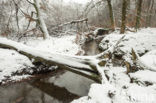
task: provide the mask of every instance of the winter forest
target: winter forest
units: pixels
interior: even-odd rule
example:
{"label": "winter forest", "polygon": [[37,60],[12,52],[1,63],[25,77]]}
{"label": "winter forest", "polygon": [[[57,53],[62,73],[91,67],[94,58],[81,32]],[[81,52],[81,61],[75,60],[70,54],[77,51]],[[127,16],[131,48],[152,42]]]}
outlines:
{"label": "winter forest", "polygon": [[0,0],[0,103],[156,103],[156,0]]}

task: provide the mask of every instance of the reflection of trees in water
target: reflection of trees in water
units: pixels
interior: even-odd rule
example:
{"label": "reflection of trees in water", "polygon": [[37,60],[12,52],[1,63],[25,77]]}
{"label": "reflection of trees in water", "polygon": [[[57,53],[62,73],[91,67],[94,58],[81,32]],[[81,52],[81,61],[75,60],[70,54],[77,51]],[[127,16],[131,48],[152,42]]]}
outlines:
{"label": "reflection of trees in water", "polygon": [[33,88],[29,86],[29,88],[27,83],[20,83],[22,84],[18,84],[6,86],[1,86],[0,89],[0,103],[25,103],[25,100],[28,98],[26,98],[33,89]]}
{"label": "reflection of trees in water", "polygon": [[68,103],[74,99],[78,98],[79,96],[75,94],[71,93],[66,89],[62,87],[59,87],[53,84],[54,83],[49,83],[38,80],[35,81],[29,84],[27,83],[23,83],[17,84],[10,86],[0,87],[0,103]]}
{"label": "reflection of trees in water", "polygon": [[[13,96],[17,96],[15,100],[12,100],[14,101],[9,103],[13,103],[22,103],[20,102],[25,103],[27,99],[27,97],[33,89],[32,87],[28,87],[24,82],[24,86],[22,83],[22,87],[21,90],[17,92],[19,95],[15,95]],[[17,87],[17,91],[19,88],[20,87]]]}
{"label": "reflection of trees in water", "polygon": [[55,97],[53,98],[60,100],[58,101],[63,101],[63,103],[68,103],[74,99],[78,98],[79,96],[75,94],[69,92],[66,88],[62,87],[59,87],[55,85],[52,83],[47,83],[39,80],[37,81],[36,81],[30,84],[44,92],[52,97]]}

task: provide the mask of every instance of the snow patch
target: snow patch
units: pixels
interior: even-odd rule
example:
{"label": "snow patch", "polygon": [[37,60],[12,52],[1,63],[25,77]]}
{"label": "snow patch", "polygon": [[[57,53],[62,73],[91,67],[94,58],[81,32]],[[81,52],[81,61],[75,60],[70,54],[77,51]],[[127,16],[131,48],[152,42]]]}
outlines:
{"label": "snow patch", "polygon": [[[12,74],[13,73],[19,71],[23,70],[21,69],[27,68],[29,70],[30,67],[33,67],[33,65],[30,60],[26,57],[16,52],[16,51],[4,49],[0,49],[0,82],[6,78],[9,78],[9,80]],[[13,77],[15,79],[13,80],[18,79],[20,78],[17,78]],[[22,77],[23,76],[19,77],[22,78]]]}
{"label": "snow patch", "polygon": [[131,78],[137,79],[137,80],[145,82],[156,83],[156,72],[151,71],[147,70],[141,70],[139,71],[138,71],[134,73],[132,73],[130,74]]}

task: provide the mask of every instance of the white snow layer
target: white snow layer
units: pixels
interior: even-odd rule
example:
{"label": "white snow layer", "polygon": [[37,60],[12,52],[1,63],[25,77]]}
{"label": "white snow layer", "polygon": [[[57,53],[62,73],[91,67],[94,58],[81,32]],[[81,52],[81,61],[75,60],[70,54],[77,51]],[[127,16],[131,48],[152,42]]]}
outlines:
{"label": "white snow layer", "polygon": [[145,55],[140,58],[140,60],[143,64],[144,62],[144,64],[147,68],[148,69],[149,69],[156,72],[156,50],[153,50],[151,51]]}
{"label": "white snow layer", "polygon": [[131,78],[133,78],[137,80],[145,82],[156,83],[156,72],[151,71],[147,70],[142,70],[140,71],[135,72],[137,73],[132,73],[130,74]]}
{"label": "white snow layer", "polygon": [[[0,82],[2,82],[2,80],[3,80],[10,77],[12,74],[13,73],[21,70],[26,68],[29,69],[29,68],[34,66],[32,64],[28,58],[22,55],[21,55],[15,51],[11,50],[4,49],[0,49]],[[23,77],[23,78],[28,76],[21,76],[20,78],[20,75],[17,79],[17,80]]]}

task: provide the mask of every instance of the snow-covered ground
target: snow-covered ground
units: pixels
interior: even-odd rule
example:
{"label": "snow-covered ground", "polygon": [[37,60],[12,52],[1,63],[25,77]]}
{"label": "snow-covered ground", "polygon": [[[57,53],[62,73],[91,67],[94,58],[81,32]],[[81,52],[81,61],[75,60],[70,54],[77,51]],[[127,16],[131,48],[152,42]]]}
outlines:
{"label": "snow-covered ground", "polygon": [[78,45],[75,42],[76,35],[75,37],[75,35],[71,36],[73,35],[65,35],[67,36],[55,37],[50,37],[50,39],[46,40],[41,39],[43,38],[37,38],[29,39],[25,41],[22,41],[23,43],[27,45],[35,48],[36,49],[48,52],[57,53],[61,53],[71,55],[75,55],[78,51],[80,49]]}
{"label": "snow-covered ground", "polygon": [[26,68],[29,69],[30,67],[34,67],[33,66],[30,60],[26,57],[22,55],[21,55],[15,51],[11,50],[4,49],[0,49],[0,82],[2,82],[2,80],[3,80],[7,78],[7,79],[11,79],[15,80],[16,78],[18,79],[22,78],[23,77],[28,77],[28,75],[25,75],[21,77],[20,75],[19,77],[17,76],[15,77],[17,78],[11,77],[12,73],[19,71]]}
{"label": "snow-covered ground", "polygon": [[[16,80],[14,81],[20,80],[24,78],[26,78],[30,76],[31,75],[16,76],[18,75],[14,76],[13,77],[13,73],[23,71],[21,70],[26,69],[31,73],[31,69],[29,70],[29,68],[33,67],[33,65],[29,59],[25,56],[24,56],[13,50],[4,49],[0,49],[0,83],[11,80],[11,81]],[[48,52],[57,53],[61,53],[70,55],[74,55],[78,52],[79,48],[79,46],[74,42],[75,40],[75,36],[64,36],[59,38],[55,37],[51,38],[47,40],[43,40],[40,38],[28,39],[24,41],[20,42],[22,43],[32,47],[37,50]]]}
{"label": "snow-covered ground", "polygon": [[[116,67],[111,67],[107,72],[107,73],[110,77],[109,83],[107,84],[92,84],[90,90],[88,94],[88,96],[82,97],[80,99],[76,100],[75,100],[71,103],[155,103],[156,101],[156,83],[155,85],[156,72],[152,72],[144,70],[144,72],[142,71],[134,73],[131,73],[130,76],[125,73],[126,72],[126,68]],[[154,84],[148,86],[144,85],[145,81],[147,81]],[[135,82],[131,83],[131,79],[134,78],[136,79],[136,84]],[[141,82],[137,84],[137,81],[139,81]]]}
{"label": "snow-covered ground", "polygon": [[[132,56],[130,54],[133,47],[140,55],[144,55],[139,58],[140,62],[144,64],[144,70],[139,70],[136,72],[127,74],[126,71],[127,71],[126,67],[100,67],[106,72],[104,72],[107,77],[109,77],[108,82],[109,83],[96,84],[92,84],[90,90],[88,94],[88,96],[82,97],[77,100],[75,100],[71,103],[156,103],[156,68],[156,55],[155,57],[156,51],[156,40],[155,42],[156,34],[156,29],[153,29],[150,28],[146,29],[139,30],[138,33],[132,33],[130,32],[126,33],[126,37],[123,40],[118,46],[117,53],[120,54],[120,53],[124,55],[124,59],[130,62],[132,62],[131,58]],[[104,50],[105,50],[114,45],[123,35],[119,34],[118,32],[114,32],[103,39],[100,45]],[[149,53],[145,54],[145,53],[149,51],[151,51]]]}

